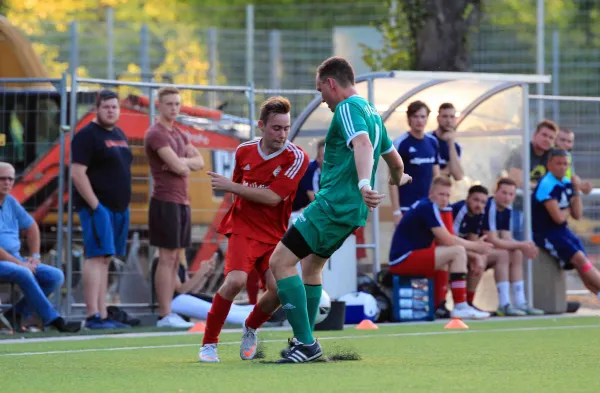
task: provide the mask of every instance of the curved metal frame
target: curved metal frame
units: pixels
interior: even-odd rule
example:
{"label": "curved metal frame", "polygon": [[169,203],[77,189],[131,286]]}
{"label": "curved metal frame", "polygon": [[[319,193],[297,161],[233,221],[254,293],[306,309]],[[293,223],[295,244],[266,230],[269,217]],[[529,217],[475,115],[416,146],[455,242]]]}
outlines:
{"label": "curved metal frame", "polygon": [[[289,136],[289,140],[293,141],[297,135],[298,131],[307,119],[322,102],[322,99],[319,95],[312,100],[298,116],[292,125]],[[359,83],[366,82],[370,79],[387,78],[393,78],[395,74],[394,70],[389,72],[372,72],[360,75],[355,80],[355,85]]]}
{"label": "curved metal frame", "polygon": [[388,118],[396,109],[410,98],[415,95],[430,87],[435,86],[442,83],[449,82],[449,80],[430,80],[415,87],[411,89],[395,100],[381,117],[384,123]]}
{"label": "curved metal frame", "polygon": [[520,86],[523,84],[512,82],[507,82],[488,90],[482,94],[474,100],[462,111],[461,115],[457,121],[456,126],[456,130],[464,119],[476,109],[480,105],[486,101],[490,98],[501,92],[509,89],[515,87]]}

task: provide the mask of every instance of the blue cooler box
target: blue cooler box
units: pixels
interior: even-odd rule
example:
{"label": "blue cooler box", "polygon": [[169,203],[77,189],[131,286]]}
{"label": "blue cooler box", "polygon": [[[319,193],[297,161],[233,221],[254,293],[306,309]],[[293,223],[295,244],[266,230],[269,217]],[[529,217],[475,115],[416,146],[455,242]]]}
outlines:
{"label": "blue cooler box", "polygon": [[393,319],[397,322],[420,321],[433,321],[435,317],[434,292],[434,280],[423,277],[414,277],[393,275]]}

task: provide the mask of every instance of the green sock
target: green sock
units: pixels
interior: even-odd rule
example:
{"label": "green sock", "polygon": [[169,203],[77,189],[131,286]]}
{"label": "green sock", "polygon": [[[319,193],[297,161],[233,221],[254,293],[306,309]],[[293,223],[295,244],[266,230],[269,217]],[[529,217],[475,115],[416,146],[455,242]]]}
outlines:
{"label": "green sock", "polygon": [[299,276],[297,275],[277,281],[278,293],[282,306],[285,311],[288,320],[293,329],[294,337],[301,342],[305,344],[312,344],[314,340],[309,322],[307,310],[307,300],[304,286]]}
{"label": "green sock", "polygon": [[307,309],[310,327],[311,327],[311,331],[314,331],[315,325],[315,320],[317,316],[320,303],[321,296],[322,290],[322,285],[312,285],[304,284],[307,300]]}

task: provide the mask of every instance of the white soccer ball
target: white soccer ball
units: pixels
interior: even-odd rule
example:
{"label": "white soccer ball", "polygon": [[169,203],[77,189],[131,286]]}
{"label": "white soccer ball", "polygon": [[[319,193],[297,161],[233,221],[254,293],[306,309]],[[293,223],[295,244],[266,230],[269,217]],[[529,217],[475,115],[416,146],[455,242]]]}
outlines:
{"label": "white soccer ball", "polygon": [[351,292],[341,297],[339,300],[345,302],[346,306],[362,305],[363,307],[365,317],[366,317],[374,321],[378,319],[380,311],[375,297],[370,294],[363,292]]}
{"label": "white soccer ball", "polygon": [[315,321],[315,325],[320,323],[324,320],[326,319],[330,312],[331,306],[331,300],[329,296],[324,289],[322,292],[319,306],[317,314]]}

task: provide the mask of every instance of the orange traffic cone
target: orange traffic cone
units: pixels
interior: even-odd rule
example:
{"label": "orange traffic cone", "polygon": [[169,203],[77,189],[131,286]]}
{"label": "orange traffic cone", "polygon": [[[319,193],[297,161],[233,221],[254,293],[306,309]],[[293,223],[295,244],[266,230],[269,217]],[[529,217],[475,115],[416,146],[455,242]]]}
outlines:
{"label": "orange traffic cone", "polygon": [[457,318],[453,318],[451,321],[446,324],[444,328],[447,329],[467,329],[469,328],[461,319]]}
{"label": "orange traffic cone", "polygon": [[374,330],[378,329],[378,327],[375,323],[368,319],[365,319],[359,323],[356,327],[357,330]]}
{"label": "orange traffic cone", "polygon": [[203,322],[198,322],[188,330],[188,332],[195,333],[204,333],[206,328],[206,324]]}

